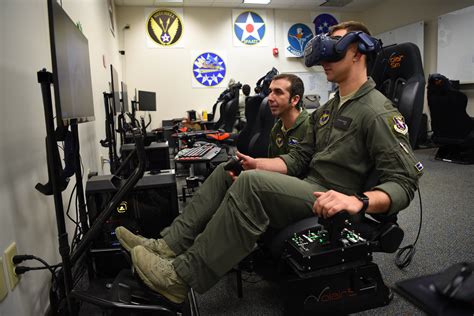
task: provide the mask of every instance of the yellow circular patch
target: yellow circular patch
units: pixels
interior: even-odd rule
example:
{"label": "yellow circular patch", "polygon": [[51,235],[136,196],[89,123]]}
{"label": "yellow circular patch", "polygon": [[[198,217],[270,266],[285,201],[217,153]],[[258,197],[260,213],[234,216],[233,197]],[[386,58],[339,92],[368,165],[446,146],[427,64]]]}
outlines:
{"label": "yellow circular patch", "polygon": [[181,37],[183,33],[183,25],[181,20],[178,15],[174,12],[170,10],[166,9],[158,9],[152,13],[148,19],[147,24],[147,32],[151,39],[156,43],[162,46],[170,46],[178,42]]}
{"label": "yellow circular patch", "polygon": [[320,126],[324,126],[329,121],[330,115],[328,110],[325,110],[321,115],[319,121]]}

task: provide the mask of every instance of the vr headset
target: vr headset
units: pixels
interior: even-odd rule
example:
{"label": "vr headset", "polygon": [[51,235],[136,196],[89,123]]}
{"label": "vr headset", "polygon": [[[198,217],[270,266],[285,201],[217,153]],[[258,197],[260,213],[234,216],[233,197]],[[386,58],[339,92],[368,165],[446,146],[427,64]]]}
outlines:
{"label": "vr headset", "polygon": [[320,65],[322,61],[331,62],[336,62],[342,59],[345,55],[350,44],[358,42],[358,50],[363,54],[376,53],[381,50],[382,45],[381,41],[361,31],[355,31],[353,32],[349,32],[342,37],[339,38],[331,37],[327,34],[319,34],[309,41],[305,48],[304,54],[305,58],[305,66],[310,67],[316,65]]}

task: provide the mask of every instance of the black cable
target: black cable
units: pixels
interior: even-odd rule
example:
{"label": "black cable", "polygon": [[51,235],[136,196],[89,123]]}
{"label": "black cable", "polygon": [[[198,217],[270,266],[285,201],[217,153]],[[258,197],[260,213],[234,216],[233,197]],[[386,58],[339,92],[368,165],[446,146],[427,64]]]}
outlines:
{"label": "black cable", "polygon": [[73,223],[77,225],[77,223],[69,214],[71,204],[72,200],[72,198],[76,189],[77,185],[78,184],[76,184],[73,189],[71,193],[69,198],[68,205],[66,213],[66,215]]}
{"label": "black cable", "polygon": [[419,226],[416,238],[415,239],[414,243],[404,247],[400,248],[399,249],[397,253],[395,258],[395,262],[396,266],[400,269],[403,269],[407,267],[411,263],[413,258],[416,251],[416,244],[420,235],[422,224],[422,202],[420,189],[418,187],[418,192],[420,207],[420,215]]}
{"label": "black cable", "polygon": [[16,265],[26,260],[34,260],[38,261],[44,265],[44,267],[35,267],[19,266],[15,267],[15,273],[18,275],[25,273],[31,270],[40,270],[47,269],[52,273],[52,277],[53,281],[55,281],[56,275],[56,269],[62,266],[62,264],[50,265],[44,260],[41,258],[31,255],[17,255],[13,257],[13,261]]}
{"label": "black cable", "polygon": [[59,267],[61,265],[55,265],[53,266],[48,267],[44,266],[35,267],[23,266],[19,266],[15,267],[15,273],[18,275],[23,274],[29,271],[38,270],[46,270],[46,269],[50,270],[50,272],[54,274],[55,271],[51,271],[50,269],[54,269]]}

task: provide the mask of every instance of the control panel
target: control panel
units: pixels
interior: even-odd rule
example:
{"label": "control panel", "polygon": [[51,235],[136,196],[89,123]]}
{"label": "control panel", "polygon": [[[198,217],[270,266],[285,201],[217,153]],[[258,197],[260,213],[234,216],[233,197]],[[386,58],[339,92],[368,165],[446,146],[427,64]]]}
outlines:
{"label": "control panel", "polygon": [[357,232],[351,226],[350,221],[345,221],[342,226],[331,223],[324,226],[320,225],[297,233],[287,240],[287,250],[288,260],[293,268],[301,272],[305,272],[358,260],[370,260],[372,253],[369,247],[369,243]]}

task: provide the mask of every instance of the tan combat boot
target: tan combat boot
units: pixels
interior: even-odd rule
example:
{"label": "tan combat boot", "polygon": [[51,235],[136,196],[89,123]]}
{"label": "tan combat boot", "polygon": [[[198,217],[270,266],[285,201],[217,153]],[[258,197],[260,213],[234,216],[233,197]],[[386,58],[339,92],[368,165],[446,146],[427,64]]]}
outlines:
{"label": "tan combat boot", "polygon": [[146,285],[153,290],[159,293],[171,301],[178,304],[182,303],[185,299],[188,292],[189,288],[184,282],[176,273],[171,261],[165,258],[163,258],[142,246],[135,246],[131,252],[132,260],[135,270]]}
{"label": "tan combat boot", "polygon": [[171,250],[163,239],[150,239],[134,234],[124,227],[120,226],[115,229],[116,236],[120,243],[127,251],[131,252],[133,248],[139,245],[143,246],[153,252],[165,258],[175,258],[176,254]]}

